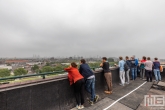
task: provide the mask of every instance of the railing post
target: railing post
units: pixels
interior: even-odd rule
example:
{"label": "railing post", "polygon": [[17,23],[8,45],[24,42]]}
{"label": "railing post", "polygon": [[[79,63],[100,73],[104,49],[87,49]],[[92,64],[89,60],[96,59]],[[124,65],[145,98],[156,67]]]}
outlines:
{"label": "railing post", "polygon": [[43,75],[43,79],[45,79],[45,75]]}

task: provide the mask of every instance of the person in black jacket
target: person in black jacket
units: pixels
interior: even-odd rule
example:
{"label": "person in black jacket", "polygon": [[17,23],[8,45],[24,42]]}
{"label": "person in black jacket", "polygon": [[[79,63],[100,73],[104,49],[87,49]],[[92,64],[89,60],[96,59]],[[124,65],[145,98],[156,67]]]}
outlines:
{"label": "person in black jacket", "polygon": [[109,66],[109,62],[108,62],[106,57],[103,57],[102,60],[102,64],[101,62],[100,67],[104,68],[103,69],[104,75],[108,86],[108,90],[104,91],[106,94],[112,94],[112,76]]}
{"label": "person in black jacket", "polygon": [[90,98],[89,102],[92,106],[95,101],[96,103],[98,99],[99,97],[99,96],[95,94],[95,75],[94,74],[87,63],[86,63],[85,59],[82,59],[80,60],[81,64],[79,70],[79,71],[84,78],[85,80],[85,87],[87,92],[91,94],[91,100]]}

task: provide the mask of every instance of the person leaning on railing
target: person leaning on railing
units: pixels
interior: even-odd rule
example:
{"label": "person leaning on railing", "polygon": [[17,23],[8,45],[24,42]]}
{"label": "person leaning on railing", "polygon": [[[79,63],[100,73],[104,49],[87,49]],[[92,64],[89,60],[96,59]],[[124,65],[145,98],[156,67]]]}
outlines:
{"label": "person leaning on railing", "polygon": [[101,68],[102,66],[104,74],[108,87],[108,90],[104,91],[106,94],[112,94],[112,76],[111,72],[109,68],[109,62],[108,62],[106,57],[103,57],[102,59],[102,63],[100,65]]}
{"label": "person leaning on railing", "polygon": [[85,88],[88,93],[90,93],[91,97],[89,100],[88,100],[91,105],[93,105],[93,103],[98,101],[99,97],[99,95],[96,95],[95,92],[95,76],[93,72],[90,68],[88,64],[86,63],[85,59],[81,59],[80,61],[81,65],[80,64],[79,72],[81,73],[85,80]]}
{"label": "person leaning on railing", "polygon": [[84,108],[84,104],[83,106],[84,102],[84,85],[85,81],[84,83],[84,78],[79,72],[78,67],[77,69],[77,64],[74,62],[72,62],[70,66],[70,67],[63,69],[68,72],[68,78],[70,82],[70,86],[71,85],[73,84],[76,98],[77,106],[76,105],[77,109],[81,109]]}

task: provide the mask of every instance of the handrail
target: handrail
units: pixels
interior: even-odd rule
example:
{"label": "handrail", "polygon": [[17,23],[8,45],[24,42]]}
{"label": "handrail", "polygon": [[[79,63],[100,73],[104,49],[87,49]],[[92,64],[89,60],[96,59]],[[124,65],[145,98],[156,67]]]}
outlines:
{"label": "handrail", "polygon": [[[56,74],[67,72],[63,70],[61,71],[47,72],[44,73],[32,74],[25,75],[17,76],[8,77],[0,78],[0,81],[5,80],[13,79],[22,78],[36,76],[42,76],[43,79],[45,79],[45,75]],[[91,67],[91,69],[95,71],[96,68],[100,68],[98,67]]]}

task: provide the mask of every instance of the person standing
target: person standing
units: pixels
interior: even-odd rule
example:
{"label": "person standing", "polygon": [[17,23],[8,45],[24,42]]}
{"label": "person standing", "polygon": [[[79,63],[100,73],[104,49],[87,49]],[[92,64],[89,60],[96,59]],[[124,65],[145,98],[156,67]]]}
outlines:
{"label": "person standing", "polygon": [[136,63],[134,57],[131,57],[130,64],[131,62],[131,70],[132,76],[132,80],[135,80],[137,76],[137,68]]}
{"label": "person standing", "polygon": [[133,59],[135,60],[135,66],[134,70],[135,78],[136,80],[138,69],[138,59],[135,58],[135,55],[133,55]]}
{"label": "person standing", "polygon": [[153,63],[150,59],[150,57],[148,57],[146,62],[144,62],[145,68],[146,72],[145,70],[147,78],[147,82],[150,82],[148,81],[152,82],[152,71]]}
{"label": "person standing", "polygon": [[103,57],[102,59],[102,63],[100,65],[101,68],[102,66],[104,74],[108,87],[108,90],[104,91],[104,92],[108,94],[112,94],[112,76],[109,66],[109,62],[108,62],[106,57]]}
{"label": "person standing", "polygon": [[129,84],[130,80],[129,74],[131,66],[131,64],[129,60],[129,58],[130,57],[126,56],[126,63],[125,61],[126,65],[127,63],[128,69],[126,72],[126,77],[127,79],[126,84]]}
{"label": "person standing", "polygon": [[77,106],[76,105],[77,109],[81,109],[84,108],[84,82],[85,84],[83,76],[80,74],[77,68],[77,64],[74,62],[72,62],[70,66],[70,67],[63,69],[68,72],[68,78],[70,82],[71,83],[69,84],[74,86],[74,90],[76,98]]}
{"label": "person standing", "polygon": [[86,63],[85,59],[82,59],[80,60],[81,64],[79,68],[79,70],[80,74],[84,77],[85,83],[85,88],[87,92],[91,94],[91,97],[89,101],[90,104],[93,105],[93,103],[98,101],[99,97],[99,95],[96,95],[95,92],[95,75],[94,74],[87,63]]}
{"label": "person standing", "polygon": [[145,67],[144,62],[146,62],[146,57],[144,55],[142,59],[140,62],[141,62],[140,67],[140,78],[144,80],[145,74]]}
{"label": "person standing", "polygon": [[120,74],[119,77],[120,75],[121,84],[120,85],[124,86],[125,82],[125,76],[124,65],[125,63],[122,57],[119,57],[119,61],[120,60],[118,64],[119,68],[119,72]]}
{"label": "person standing", "polygon": [[159,63],[158,58],[154,58],[155,61],[153,62],[154,72],[155,77],[156,81],[161,81],[160,68],[160,61]]}

